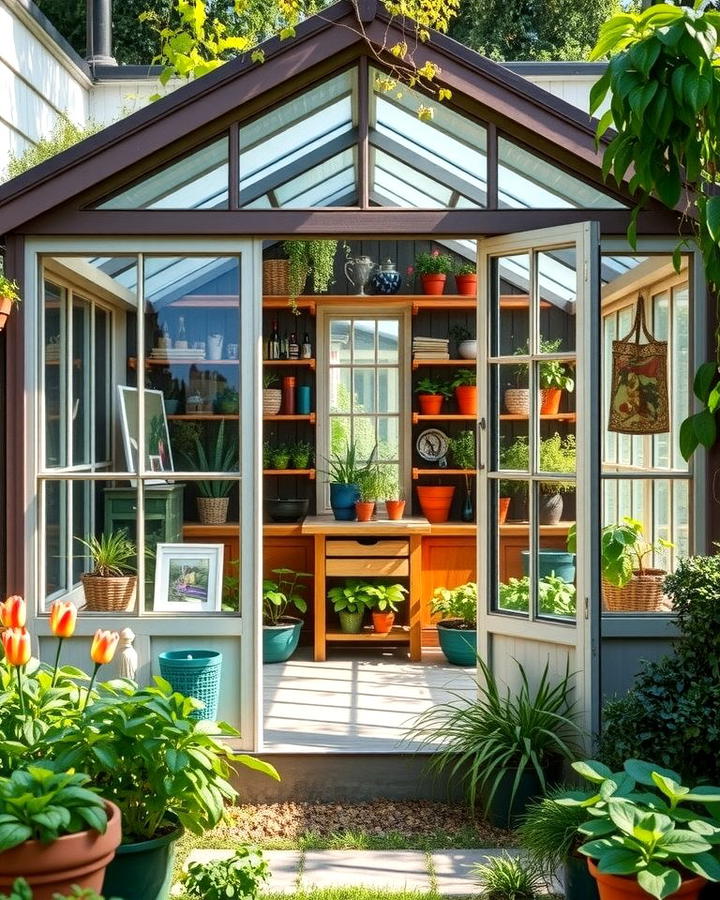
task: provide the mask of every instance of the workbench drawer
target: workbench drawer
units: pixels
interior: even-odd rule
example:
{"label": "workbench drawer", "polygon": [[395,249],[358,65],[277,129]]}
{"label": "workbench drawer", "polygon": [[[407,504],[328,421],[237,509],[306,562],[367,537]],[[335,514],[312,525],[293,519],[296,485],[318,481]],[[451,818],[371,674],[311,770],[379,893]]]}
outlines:
{"label": "workbench drawer", "polygon": [[351,576],[355,577],[374,576],[385,576],[400,577],[409,575],[409,560],[405,558],[336,558],[328,557],[326,561],[326,576]]}
{"label": "workbench drawer", "polygon": [[405,540],[381,540],[377,539],[345,540],[335,540],[327,539],[326,544],[326,556],[331,557],[407,557],[409,553],[409,542]]}

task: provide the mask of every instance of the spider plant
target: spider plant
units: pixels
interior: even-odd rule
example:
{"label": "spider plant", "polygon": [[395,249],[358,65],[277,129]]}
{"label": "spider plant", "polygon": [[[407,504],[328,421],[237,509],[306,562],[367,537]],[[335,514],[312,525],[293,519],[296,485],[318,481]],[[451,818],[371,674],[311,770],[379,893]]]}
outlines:
{"label": "spider plant", "polygon": [[92,564],[92,570],[89,574],[101,577],[122,577],[135,570],[131,562],[135,560],[136,548],[134,543],[129,539],[125,528],[99,537],[92,535],[86,540],[79,538],[75,538],[87,548]]}
{"label": "spider plant", "polygon": [[504,853],[485,864],[477,864],[472,870],[481,889],[480,897],[484,900],[533,900],[546,892],[547,882],[542,869],[532,860],[515,858]]}

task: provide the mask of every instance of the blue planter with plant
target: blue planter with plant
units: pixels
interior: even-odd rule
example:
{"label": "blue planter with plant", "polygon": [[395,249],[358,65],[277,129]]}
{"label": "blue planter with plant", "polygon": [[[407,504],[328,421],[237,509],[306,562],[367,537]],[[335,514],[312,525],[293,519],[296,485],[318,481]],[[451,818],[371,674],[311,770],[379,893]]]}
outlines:
{"label": "blue planter with plant", "polygon": [[309,573],[303,573],[287,568],[276,568],[271,571],[278,576],[277,580],[269,579],[263,580],[263,663],[282,663],[290,658],[298,646],[302,628],[303,621],[287,614],[287,610],[292,607],[303,613],[307,611],[307,603],[301,592],[306,589],[306,585],[300,583],[300,579],[311,577]]}
{"label": "blue planter with plant", "polygon": [[330,503],[335,519],[341,521],[354,521],[356,517],[355,503],[360,499],[359,481],[365,473],[369,472],[372,466],[375,453],[375,447],[364,467],[358,463],[356,444],[348,443],[345,448],[344,456],[335,452],[328,462],[328,469],[322,473],[327,475],[330,485]]}
{"label": "blue planter with plant", "polygon": [[439,588],[435,590],[431,604],[431,613],[443,617],[437,626],[440,646],[448,661],[452,664],[460,666],[475,666],[477,654],[477,632],[476,627],[477,605],[477,583],[468,582],[453,589]]}
{"label": "blue planter with plant", "polygon": [[263,627],[263,663],[277,663],[286,661],[293,655],[299,643],[303,621],[297,618],[294,622],[287,622],[280,625]]}
{"label": "blue planter with plant", "polygon": [[[539,550],[537,572],[538,578],[547,578],[553,575],[568,583],[574,582],[576,573],[576,567],[575,554],[556,550]],[[523,575],[528,575],[530,551],[521,551]]]}
{"label": "blue planter with plant", "polygon": [[330,503],[335,519],[341,521],[354,521],[356,517],[355,503],[360,499],[360,492],[358,484],[330,483]]}

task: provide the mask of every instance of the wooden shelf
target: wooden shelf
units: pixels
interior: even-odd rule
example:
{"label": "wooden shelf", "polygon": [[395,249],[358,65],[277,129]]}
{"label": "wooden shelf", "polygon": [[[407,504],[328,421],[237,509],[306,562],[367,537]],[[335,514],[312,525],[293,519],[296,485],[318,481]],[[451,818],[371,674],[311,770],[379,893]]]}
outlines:
{"label": "wooden shelf", "polygon": [[167,415],[168,421],[239,421],[239,414],[212,414],[194,413],[192,414],[177,414]]}
{"label": "wooden shelf", "polygon": [[463,367],[472,368],[477,364],[475,359],[414,359],[412,361],[412,369],[415,370],[422,367],[436,366],[443,367]]}
{"label": "wooden shelf", "polygon": [[314,468],[304,469],[291,469],[263,469],[263,475],[270,476],[297,476],[301,477],[305,476],[312,480],[314,480],[316,476],[316,471]]}
{"label": "wooden shelf", "polygon": [[412,467],[412,479],[416,480],[421,476],[439,476],[443,475],[454,476],[459,476],[476,475],[478,470],[472,469],[435,468],[420,468]]}
{"label": "wooden shelf", "polygon": [[288,415],[280,414],[269,416],[263,416],[263,422],[307,422],[312,425],[316,424],[316,413],[309,413],[311,414],[295,415]]}
{"label": "wooden shelf", "polygon": [[474,415],[454,414],[448,414],[428,415],[412,412],[412,423],[413,425],[425,422],[439,421],[456,422],[476,422],[478,417]]}
{"label": "wooden shelf", "polygon": [[267,359],[263,360],[263,365],[266,366],[295,367],[308,367],[312,370],[315,370],[316,366],[316,360],[313,358],[309,359],[288,360],[275,360]]}
{"label": "wooden shelf", "polygon": [[399,643],[397,642],[409,643],[410,639],[410,632],[408,627],[404,626],[393,626],[390,632],[386,634],[379,634],[367,629],[357,634],[349,634],[339,631],[327,631],[325,637],[327,641],[358,642],[382,642]]}
{"label": "wooden shelf", "polygon": [[[540,421],[555,421],[576,422],[576,412],[563,412],[555,414],[543,414],[539,416]],[[499,421],[527,421],[529,417],[527,415],[506,413],[499,416]]]}
{"label": "wooden shelf", "polygon": [[[219,366],[239,366],[239,359],[229,359],[211,360],[204,358],[185,360],[146,358],[145,363],[146,367],[155,366],[194,366],[198,365]],[[137,358],[131,356],[128,360],[128,367],[132,369],[137,368]]]}

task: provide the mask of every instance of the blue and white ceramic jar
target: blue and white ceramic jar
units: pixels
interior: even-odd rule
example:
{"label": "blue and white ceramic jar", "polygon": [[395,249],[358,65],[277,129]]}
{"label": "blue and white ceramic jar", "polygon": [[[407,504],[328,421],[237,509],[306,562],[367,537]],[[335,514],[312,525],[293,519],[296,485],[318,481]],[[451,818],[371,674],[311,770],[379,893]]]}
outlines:
{"label": "blue and white ceramic jar", "polygon": [[390,259],[387,259],[383,264],[379,265],[377,270],[373,275],[371,281],[371,285],[374,291],[378,294],[390,295],[395,294],[399,291],[401,283],[401,276]]}

